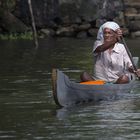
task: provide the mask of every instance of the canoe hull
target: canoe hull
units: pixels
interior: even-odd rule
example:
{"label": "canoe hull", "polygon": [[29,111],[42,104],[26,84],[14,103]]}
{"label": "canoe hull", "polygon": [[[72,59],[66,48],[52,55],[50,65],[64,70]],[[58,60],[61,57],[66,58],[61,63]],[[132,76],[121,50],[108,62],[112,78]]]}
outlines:
{"label": "canoe hull", "polygon": [[112,100],[117,98],[119,94],[129,93],[134,85],[135,85],[134,82],[132,82],[128,84],[113,84],[95,85],[85,85],[71,81],[70,81],[69,77],[62,72],[57,69],[53,71],[53,76],[55,73],[56,78],[54,79],[53,77],[53,87],[56,86],[53,89],[53,93],[55,102],[60,106],[70,106],[79,103],[83,102],[87,102],[91,101],[96,102],[103,100]]}

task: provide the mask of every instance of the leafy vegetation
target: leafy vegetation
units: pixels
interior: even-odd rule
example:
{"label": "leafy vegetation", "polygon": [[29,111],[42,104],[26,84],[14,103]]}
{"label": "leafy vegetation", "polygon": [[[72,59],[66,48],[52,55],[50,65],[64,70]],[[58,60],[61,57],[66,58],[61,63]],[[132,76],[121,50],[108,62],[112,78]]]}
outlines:
{"label": "leafy vegetation", "polygon": [[12,40],[23,39],[27,40],[25,39],[30,40],[34,39],[33,38],[33,36],[32,32],[27,32],[23,33],[16,33],[4,34],[0,34],[0,40]]}

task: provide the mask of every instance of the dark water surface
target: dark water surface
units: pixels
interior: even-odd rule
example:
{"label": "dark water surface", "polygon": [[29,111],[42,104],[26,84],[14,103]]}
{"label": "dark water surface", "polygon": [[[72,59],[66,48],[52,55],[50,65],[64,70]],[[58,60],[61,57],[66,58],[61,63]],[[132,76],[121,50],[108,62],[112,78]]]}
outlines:
{"label": "dark water surface", "polygon": [[[79,81],[79,76],[82,71],[85,70],[92,72],[92,57],[91,53],[94,40],[90,39],[84,40],[69,39],[65,38],[56,39],[40,40],[40,46],[38,50],[34,49],[31,41],[0,41],[0,139],[5,140],[44,140],[48,139],[59,140],[72,140],[70,139],[79,140],[136,140],[140,139],[140,84],[138,84],[137,88],[132,91],[133,92],[126,97],[115,101],[94,103],[67,108],[60,108],[55,105],[52,95],[51,82],[51,69],[54,67],[60,69],[70,76],[71,80]],[[140,56],[140,40],[132,40],[128,39],[127,43],[131,50],[134,56]]]}

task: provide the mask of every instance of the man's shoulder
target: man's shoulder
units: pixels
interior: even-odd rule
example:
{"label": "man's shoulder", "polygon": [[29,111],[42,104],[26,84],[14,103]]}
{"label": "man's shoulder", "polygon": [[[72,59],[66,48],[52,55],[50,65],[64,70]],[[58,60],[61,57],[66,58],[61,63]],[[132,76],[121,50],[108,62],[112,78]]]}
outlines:
{"label": "man's shoulder", "polygon": [[121,49],[121,50],[125,49],[124,44],[118,42],[118,43],[115,44],[115,47]]}
{"label": "man's shoulder", "polygon": [[119,53],[124,51],[125,49],[124,45],[121,43],[116,43],[114,48],[114,52],[115,51]]}
{"label": "man's shoulder", "polygon": [[124,48],[124,45],[122,43],[118,42],[115,44],[118,46],[123,46]]}

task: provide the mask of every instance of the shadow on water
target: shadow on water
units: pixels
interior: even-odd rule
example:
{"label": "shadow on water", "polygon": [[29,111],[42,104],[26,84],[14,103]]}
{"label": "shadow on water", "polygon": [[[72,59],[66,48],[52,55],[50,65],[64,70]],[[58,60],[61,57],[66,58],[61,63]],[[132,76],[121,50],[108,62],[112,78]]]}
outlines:
{"label": "shadow on water", "polygon": [[[1,46],[0,57],[0,129],[0,139],[6,140],[33,139],[41,139],[39,140],[48,139],[58,140],[69,139],[85,140],[94,139],[102,139],[106,140],[111,139],[133,139],[137,140],[140,136],[139,132],[140,130],[140,84],[135,88],[132,93],[125,97],[117,99],[118,100],[107,102],[102,102],[95,104],[92,103],[88,104],[75,106],[68,108],[60,108],[55,105],[52,95],[51,76],[51,70],[53,67],[58,68],[66,73],[71,79],[78,82],[80,73],[85,70],[92,72],[92,57],[91,53],[94,40],[92,39],[83,40],[63,38],[56,39],[40,40],[40,46],[38,50],[34,50],[32,42],[28,41],[0,41]],[[139,40],[127,40],[128,45],[135,56],[140,56]]]}

